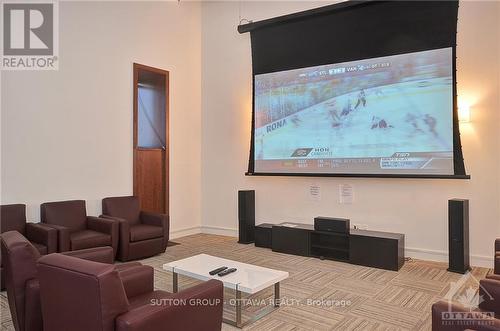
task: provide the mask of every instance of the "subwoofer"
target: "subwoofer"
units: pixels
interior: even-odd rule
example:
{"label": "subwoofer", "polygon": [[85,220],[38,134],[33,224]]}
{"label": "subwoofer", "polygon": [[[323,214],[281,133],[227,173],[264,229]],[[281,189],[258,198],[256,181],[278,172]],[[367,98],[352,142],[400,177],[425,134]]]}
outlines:
{"label": "subwoofer", "polygon": [[469,259],[469,201],[464,199],[452,199],[448,201],[449,245],[449,266],[448,271],[459,273],[464,273],[470,270]]}
{"label": "subwoofer", "polygon": [[244,190],[242,191],[238,191],[238,207],[239,229],[239,238],[238,243],[247,244],[254,242],[255,214],[255,190]]}

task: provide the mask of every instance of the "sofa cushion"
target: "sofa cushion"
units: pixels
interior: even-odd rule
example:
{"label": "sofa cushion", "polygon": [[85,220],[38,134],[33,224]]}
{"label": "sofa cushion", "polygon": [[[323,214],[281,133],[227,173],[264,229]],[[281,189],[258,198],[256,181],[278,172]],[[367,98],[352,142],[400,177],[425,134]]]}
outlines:
{"label": "sofa cushion", "polygon": [[127,220],[131,224],[140,224],[140,205],[138,197],[132,196],[124,196],[122,197],[114,197],[104,198],[102,201],[102,210],[104,215],[121,218]]}
{"label": "sofa cushion", "polygon": [[155,226],[142,224],[138,224],[130,227],[130,240],[131,242],[135,242],[149,239],[160,238],[163,236],[163,229],[164,228]]}
{"label": "sofa cushion", "polygon": [[49,331],[86,330],[115,330],[114,326],[116,317],[128,311],[128,303],[120,277],[113,265],[94,262],[60,254],[49,254],[38,260],[37,267],[40,284],[44,330]]}
{"label": "sofa cushion", "polygon": [[24,235],[25,235],[26,211],[26,206],[23,204],[13,204],[9,205],[0,205],[0,213],[1,225],[0,227],[1,233],[9,231],[17,231]]}
{"label": "sofa cushion", "polygon": [[85,201],[83,200],[71,200],[69,201],[65,201],[44,203],[40,206],[41,214],[41,222],[51,224],[63,226],[69,228],[71,232],[83,230],[86,228],[87,219]]}
{"label": "sofa cushion", "polygon": [[95,247],[106,246],[111,246],[112,243],[111,236],[103,233],[91,230],[85,230],[72,233],[70,238],[71,244],[71,250],[76,250]]}
{"label": "sofa cushion", "polygon": [[174,294],[159,290],[155,290],[157,291],[150,292],[129,298],[129,310],[131,310],[142,306],[149,305],[164,305],[167,304],[161,300],[164,299],[170,299],[174,297]]}

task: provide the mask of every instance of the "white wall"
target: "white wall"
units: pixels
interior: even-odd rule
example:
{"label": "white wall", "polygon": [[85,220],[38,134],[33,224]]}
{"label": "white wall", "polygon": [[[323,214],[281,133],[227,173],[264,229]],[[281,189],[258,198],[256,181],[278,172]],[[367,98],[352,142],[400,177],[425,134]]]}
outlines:
{"label": "white wall", "polygon": [[1,149],[2,203],[28,203],[28,215],[31,220],[39,220],[39,204],[45,201],[69,199],[86,199],[88,215],[98,215],[101,209],[100,202],[104,196],[132,194],[132,63],[136,62],[165,69],[170,71],[170,116],[171,124],[170,179],[170,210],[172,231],[200,226],[200,159],[201,115],[200,111],[201,39],[201,7],[200,3],[152,2],[60,2],[60,56],[59,71],[47,72],[2,72]]}
{"label": "white wall", "polygon": [[[238,3],[222,2],[208,2],[202,6],[202,164],[202,222],[204,231],[235,235],[237,226],[237,189],[256,189],[256,223],[291,221],[312,222],[313,217],[320,215],[346,217],[354,224],[366,224],[371,229],[398,232],[406,234],[407,255],[438,260],[447,259],[447,199],[455,197],[470,199],[470,243],[473,265],[491,265],[493,240],[500,235],[500,190],[499,78],[500,2],[460,2],[458,46],[458,73],[459,95],[472,103],[472,122],[461,126],[463,150],[467,169],[473,178],[469,181],[455,180],[368,179],[245,177],[248,159],[251,116],[251,66],[250,39],[248,34],[241,35],[236,32],[239,13],[246,19],[258,20],[326,4],[306,2],[244,2],[240,9]],[[338,204],[338,186],[342,183],[353,184],[355,192],[355,202],[351,205]],[[308,190],[311,183],[321,185],[322,201],[313,201],[308,198]]]}

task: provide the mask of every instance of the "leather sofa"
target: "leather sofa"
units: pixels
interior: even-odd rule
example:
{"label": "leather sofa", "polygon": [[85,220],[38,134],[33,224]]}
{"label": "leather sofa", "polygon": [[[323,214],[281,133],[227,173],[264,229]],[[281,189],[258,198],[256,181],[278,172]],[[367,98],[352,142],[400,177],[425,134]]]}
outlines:
{"label": "leather sofa", "polygon": [[444,301],[440,301],[432,305],[432,331],[459,331],[468,330],[487,331],[500,330],[500,277],[496,275],[489,275],[487,278],[480,280],[479,295],[483,301],[479,303],[479,308],[471,312],[468,308],[456,303],[451,303]]}
{"label": "leather sofa", "polygon": [[[40,223],[35,223],[27,222],[26,217],[26,205],[22,204],[12,204],[8,205],[0,205],[0,232],[17,231],[26,237],[38,251],[41,255],[56,252],[57,248],[57,231]],[[0,274],[1,290],[5,290],[5,272],[3,263],[0,258]]]}
{"label": "leather sofa", "polygon": [[167,215],[141,211],[138,197],[132,196],[125,196],[123,197],[110,197],[102,199],[102,207],[103,215],[100,217],[116,220],[119,224],[119,244],[117,258],[121,261],[128,261],[152,256],[164,252],[167,246],[169,239],[169,219]]}
{"label": "leather sofa", "polygon": [[113,330],[126,331],[157,331],[172,330],[195,331],[220,331],[222,323],[223,295],[223,284],[217,280],[211,280],[178,293],[173,294],[153,289],[153,281],[137,283],[132,294],[123,289],[122,281],[115,266],[77,259],[59,254],[52,254],[38,259],[38,266],[44,326],[45,330],[56,331],[83,331],[94,330],[109,331]]}
{"label": "leather sofa", "polygon": [[41,222],[58,230],[58,252],[63,252],[105,246],[111,246],[116,256],[118,244],[118,223],[112,220],[97,217],[87,216],[85,201],[81,200],[64,201],[44,203],[40,206],[41,210]]}
{"label": "leather sofa", "polygon": [[[2,255],[7,267],[6,277],[7,293],[8,301],[14,327],[16,331],[39,331],[43,330],[43,322],[40,303],[40,295],[39,282],[36,269],[36,264],[41,255],[37,249],[23,236],[18,231],[10,231],[3,234],[1,239]],[[124,281],[126,291],[133,292],[138,283],[142,283],[150,281],[153,277],[153,272],[152,268],[143,266],[137,263],[125,263],[116,267]],[[89,260],[104,263],[112,263],[114,258],[113,248],[109,247],[100,247],[62,253],[73,258]],[[71,297],[73,296],[69,295],[70,291],[65,295]],[[79,298],[73,297],[75,301]]]}

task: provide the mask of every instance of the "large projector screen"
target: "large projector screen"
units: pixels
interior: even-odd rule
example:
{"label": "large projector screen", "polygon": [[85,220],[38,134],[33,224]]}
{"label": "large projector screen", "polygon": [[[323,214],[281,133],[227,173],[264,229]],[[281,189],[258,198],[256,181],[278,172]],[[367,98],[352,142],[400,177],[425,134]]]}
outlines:
{"label": "large projector screen", "polygon": [[255,171],[267,173],[310,173],[431,174],[453,175],[453,132],[452,115],[453,109],[452,48],[445,48],[426,51],[269,73],[255,76]]}
{"label": "large projector screen", "polygon": [[252,51],[253,100],[251,140],[247,175],[329,176],[427,178],[471,178],[466,174],[462,153],[458,120],[456,70],[456,42],[458,11],[458,1],[349,1],[239,26],[239,33],[250,32]]}

